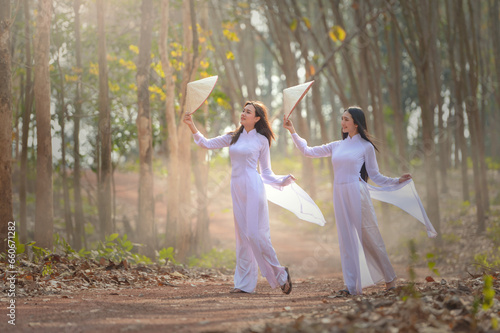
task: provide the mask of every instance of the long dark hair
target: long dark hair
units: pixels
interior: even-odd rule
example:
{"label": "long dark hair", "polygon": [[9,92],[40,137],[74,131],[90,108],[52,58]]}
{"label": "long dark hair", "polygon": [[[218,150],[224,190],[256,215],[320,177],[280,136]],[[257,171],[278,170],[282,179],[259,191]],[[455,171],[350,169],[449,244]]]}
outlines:
{"label": "long dark hair", "polygon": [[[259,121],[255,124],[255,128],[257,132],[263,135],[267,138],[269,142],[269,146],[271,146],[271,140],[275,139],[275,135],[271,128],[268,118],[268,114],[266,106],[262,102],[258,101],[247,101],[244,106],[251,105],[255,108],[255,116],[260,117]],[[237,142],[241,133],[243,132],[245,126],[241,125],[238,129],[228,134],[232,135],[231,145]]]}
{"label": "long dark hair", "polygon": [[[365,115],[363,111],[360,107],[356,106],[352,106],[343,111],[347,112],[353,117],[354,124],[358,125],[358,131],[361,137],[372,144],[374,148],[378,151],[378,150],[374,143],[372,142],[371,137],[368,133],[366,124],[366,120]],[[366,169],[365,163],[363,163],[360,173],[362,178],[365,182],[369,179]],[[347,138],[348,134],[341,131],[343,139]]]}

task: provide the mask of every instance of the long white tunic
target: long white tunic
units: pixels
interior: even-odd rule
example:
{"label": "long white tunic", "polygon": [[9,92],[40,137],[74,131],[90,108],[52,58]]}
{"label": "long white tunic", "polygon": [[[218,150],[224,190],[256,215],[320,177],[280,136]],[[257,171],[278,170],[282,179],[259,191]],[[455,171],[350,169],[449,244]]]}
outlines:
{"label": "long white tunic", "polygon": [[[257,283],[259,267],[262,275],[266,278],[273,289],[286,283],[287,276],[284,268],[280,265],[270,239],[268,207],[264,182],[278,188],[291,184],[293,180],[290,175],[286,176],[277,176],[272,172],[270,160],[269,142],[266,137],[258,133],[254,129],[248,133],[244,130],[235,144],[230,145],[232,137],[229,133],[212,139],[206,139],[199,131],[194,136],[195,144],[208,149],[214,149],[229,147],[229,153],[232,167],[231,182],[231,191],[235,224],[237,265],[234,278],[234,287],[247,292],[253,292]],[[259,163],[261,174],[256,170]]]}
{"label": "long white tunic", "polygon": [[[306,141],[295,133],[291,136],[296,146],[306,157],[331,157],[334,173],[333,201],[338,234],[344,281],[351,294],[362,294],[362,288],[379,282],[384,279],[388,283],[395,277],[385,251],[385,247],[379,233],[373,207],[361,207],[370,196],[367,189],[372,193],[376,193],[377,199],[392,203],[410,213],[426,225],[429,237],[434,237],[436,233],[425,212],[411,181],[399,184],[399,178],[390,178],[380,174],[373,145],[358,134],[352,137],[315,147],[308,147]],[[364,162],[368,175],[374,183],[382,187],[374,187],[367,184],[360,178],[360,171]],[[367,237],[374,240],[375,246],[367,246],[365,241]],[[372,219],[375,223],[363,221],[367,219]],[[399,194],[409,194],[398,199]],[[363,232],[371,234],[363,235]]]}

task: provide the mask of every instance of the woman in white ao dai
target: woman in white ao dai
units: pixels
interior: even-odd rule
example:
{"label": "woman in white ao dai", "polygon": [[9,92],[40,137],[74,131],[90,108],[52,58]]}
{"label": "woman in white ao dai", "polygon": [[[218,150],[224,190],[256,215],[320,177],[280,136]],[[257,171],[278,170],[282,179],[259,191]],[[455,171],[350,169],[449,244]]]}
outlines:
{"label": "woman in white ao dai", "polygon": [[378,186],[393,186],[411,179],[411,174],[405,174],[399,178],[390,178],[380,174],[375,154],[375,149],[366,132],[366,123],[363,111],[357,107],[349,107],[342,116],[342,121],[343,140],[315,147],[308,147],[307,142],[296,133],[291,121],[285,121],[284,127],[289,130],[296,146],[306,157],[331,157],[334,173],[334,182],[333,193],[334,211],[338,235],[344,283],[348,289],[343,291],[350,294],[362,294],[362,288],[384,281],[388,290],[394,287],[396,275],[388,257],[384,243],[379,231],[375,214],[366,183],[369,176]]}
{"label": "woman in white ao dai", "polygon": [[[231,181],[231,191],[235,224],[236,242],[236,254],[237,260],[234,278],[234,288],[231,293],[250,293],[255,290],[258,278],[259,267],[262,275],[266,278],[272,288],[280,287],[285,294],[289,294],[293,288],[287,268],[280,265],[275,251],[271,243],[267,200],[263,182],[279,188],[291,184],[294,180],[293,175],[277,176],[272,172],[270,160],[270,143],[274,136],[267,118],[267,110],[261,102],[247,102],[243,110],[240,121],[241,125],[238,130],[212,139],[206,139],[196,128],[189,114],[183,120],[191,129],[196,144],[207,149],[216,149],[228,147],[232,166]],[[256,170],[259,163],[261,174]]]}

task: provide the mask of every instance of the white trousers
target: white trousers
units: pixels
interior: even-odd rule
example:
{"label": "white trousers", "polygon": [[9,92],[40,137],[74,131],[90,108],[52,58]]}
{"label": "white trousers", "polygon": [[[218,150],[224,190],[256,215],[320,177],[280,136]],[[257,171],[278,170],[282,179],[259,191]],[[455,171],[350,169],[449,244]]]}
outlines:
{"label": "white trousers", "polygon": [[250,187],[249,182],[239,179],[232,178],[231,189],[233,204],[233,211],[235,223],[236,245],[236,266],[234,278],[234,287],[247,292],[253,292],[257,285],[259,267],[263,277],[265,277],[273,289],[286,283],[287,279],[287,274],[284,268],[280,264],[271,242],[270,235],[269,217],[268,206],[264,188],[262,182],[258,183],[258,188],[254,189]]}
{"label": "white trousers", "polygon": [[374,283],[378,283],[384,281],[388,283],[392,281],[396,278],[395,272],[389,260],[385,245],[379,230],[376,217],[375,212],[368,190],[362,181],[360,183],[361,204],[362,214],[362,239],[361,241],[364,254],[368,268],[370,279]]}

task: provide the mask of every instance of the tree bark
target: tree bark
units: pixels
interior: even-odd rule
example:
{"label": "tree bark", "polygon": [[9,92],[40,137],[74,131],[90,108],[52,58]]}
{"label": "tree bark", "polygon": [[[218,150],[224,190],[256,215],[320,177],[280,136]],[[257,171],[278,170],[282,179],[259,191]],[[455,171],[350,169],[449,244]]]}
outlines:
{"label": "tree bark", "polygon": [[[407,38],[413,43],[409,43],[404,39],[404,45],[410,56],[416,70],[417,87],[422,119],[422,136],[424,152],[424,160],[426,175],[427,209],[429,218],[433,223],[438,234],[437,243],[441,244],[439,199],[438,195],[434,138],[434,112],[429,98],[432,93],[429,89],[430,85],[430,79],[429,52],[428,43],[431,37],[429,27],[436,18],[435,13],[430,10],[428,2],[421,2],[417,0],[410,1],[401,1],[405,23],[407,27],[407,36],[402,35],[402,38]],[[396,17],[393,16],[393,21],[400,30]]]}
{"label": "tree bark", "polygon": [[154,21],[153,18],[153,0],[143,0],[141,8],[141,29],[139,45],[139,55],[137,69],[138,113],[136,123],[138,130],[140,173],[139,184],[139,216],[137,228],[140,241],[142,242],[141,253],[149,257],[154,257],[155,245],[154,202],[154,184],[152,162],[153,149],[152,144],[152,134],[149,95],[149,76],[151,60],[152,30]]}
{"label": "tree bark", "polygon": [[105,240],[105,236],[110,235],[113,231],[111,216],[111,144],[111,132],[110,117],[109,94],[106,51],[105,20],[105,4],[104,0],[96,0],[98,31],[98,53],[99,75],[99,143],[100,147],[99,170],[98,204],[101,240]]}
{"label": "tree bark", "polygon": [[[451,7],[454,0],[447,0],[445,3],[446,7],[447,23],[445,26],[445,33],[448,45],[448,56],[452,77],[453,85],[452,94],[454,95],[455,115],[455,143],[460,153],[460,164],[462,192],[462,199],[465,203],[470,201],[468,176],[467,155],[467,147],[464,135],[465,128],[462,92],[462,84],[461,79],[457,73],[455,55],[455,47],[458,34],[457,25],[453,16]],[[455,158],[458,159],[458,153]]]}
{"label": "tree bark", "polygon": [[[60,167],[63,193],[64,217],[66,229],[67,239],[66,239],[68,243],[74,246],[73,237],[74,232],[70,204],[70,196],[69,192],[66,168],[66,143],[65,130],[67,111],[67,106],[65,101],[65,97],[64,76],[60,64],[60,56],[58,55],[56,62],[59,75],[60,85],[59,94],[60,113],[59,111],[58,118],[59,124],[61,128],[61,169]],[[57,48],[61,48],[60,44]]]}
{"label": "tree bark", "polygon": [[[27,205],[26,201],[27,195],[27,181],[28,173],[27,169],[28,161],[28,141],[31,116],[33,105],[33,92],[32,69],[31,44],[31,33],[30,24],[25,24],[25,65],[26,69],[25,92],[25,99],[22,126],[22,136],[20,166],[19,192],[20,202],[20,218],[19,222],[20,232],[20,239],[21,243],[27,243],[28,239],[27,228]],[[24,18],[25,22],[30,22],[30,17],[29,0],[23,0],[24,14]]]}
{"label": "tree bark", "polygon": [[176,240],[177,226],[179,219],[179,196],[175,194],[179,192],[179,180],[178,139],[177,123],[175,113],[175,84],[173,80],[173,69],[170,64],[168,54],[167,43],[169,24],[169,0],[162,0],[161,7],[161,20],[159,46],[162,66],[162,69],[165,75],[166,93],[166,97],[165,112],[167,128],[167,140],[169,155],[167,164],[168,174],[167,201],[166,244],[170,246],[177,248]]}
{"label": "tree bark", "polygon": [[79,137],[80,131],[80,121],[82,117],[82,63],[81,56],[82,50],[80,30],[80,14],[81,0],[74,0],[75,26],[75,38],[76,66],[78,79],[76,83],[74,105],[75,110],[73,117],[74,126],[73,133],[73,152],[74,164],[73,177],[75,217],[75,224],[74,245],[77,250],[81,249],[85,241],[84,225],[85,221],[84,218],[82,197],[81,188],[80,143]]}
{"label": "tree bark", "polygon": [[0,188],[0,253],[5,255],[8,248],[7,240],[9,231],[14,231],[15,227],[12,225],[13,219],[12,194],[12,127],[12,106],[11,83],[11,63],[10,40],[10,28],[12,25],[10,6],[10,0],[0,0],[0,76],[3,82],[0,86],[0,184],[3,184]]}
{"label": "tree bark", "polygon": [[44,248],[52,249],[53,243],[53,194],[52,171],[52,151],[51,128],[50,95],[49,59],[50,37],[50,26],[52,14],[52,1],[48,0],[40,0],[36,25],[37,29],[35,39],[35,55],[34,93],[36,109],[37,139],[37,166],[36,189],[35,241],[37,246]]}

